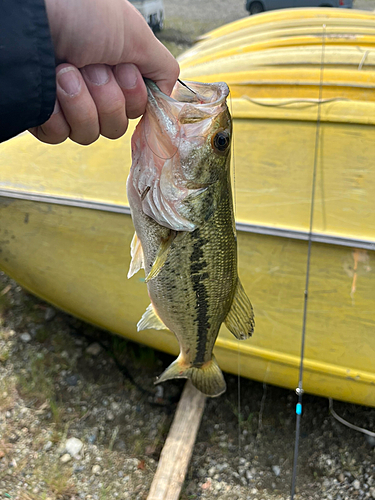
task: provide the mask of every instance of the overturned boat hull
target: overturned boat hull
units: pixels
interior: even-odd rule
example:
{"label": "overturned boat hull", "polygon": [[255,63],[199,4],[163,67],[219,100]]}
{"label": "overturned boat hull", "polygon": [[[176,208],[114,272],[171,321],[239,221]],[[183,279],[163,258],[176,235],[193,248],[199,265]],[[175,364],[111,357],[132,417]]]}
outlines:
{"label": "overturned boat hull", "polygon": [[[304,365],[304,388],[307,392],[375,407],[375,225],[374,221],[375,205],[375,76],[368,67],[368,99],[352,84],[364,77],[347,68],[351,97],[343,97],[341,85],[333,81],[329,93],[319,92],[322,70],[316,71],[311,81],[311,92],[291,98],[300,92],[298,65],[285,93],[255,95],[243,79],[241,84],[246,92],[239,91],[233,82],[231,107],[234,127],[234,180],[239,256],[239,274],[254,307],[256,318],[255,335],[247,341],[239,342],[223,326],[215,347],[215,355],[222,369],[264,382],[295,389],[298,383],[308,240],[312,239],[312,247]],[[130,280],[126,277],[130,261],[129,247],[133,233],[125,186],[130,166],[130,131],[123,139],[113,142],[102,138],[88,149],[69,142],[53,147],[39,143],[26,133],[1,145],[0,212],[0,267],[30,291],[78,317],[130,339],[176,355],[179,350],[174,335],[167,331],[136,331],[136,324],[149,303],[143,274],[139,273]],[[309,235],[312,183],[315,166],[317,171],[313,229]],[[187,57],[182,62],[182,76],[194,78],[193,63],[184,67]],[[219,76],[223,67],[220,63],[217,71],[205,76],[207,82]],[[223,78],[232,83],[236,76],[229,72]],[[258,17],[270,15],[277,22],[277,12]]]}

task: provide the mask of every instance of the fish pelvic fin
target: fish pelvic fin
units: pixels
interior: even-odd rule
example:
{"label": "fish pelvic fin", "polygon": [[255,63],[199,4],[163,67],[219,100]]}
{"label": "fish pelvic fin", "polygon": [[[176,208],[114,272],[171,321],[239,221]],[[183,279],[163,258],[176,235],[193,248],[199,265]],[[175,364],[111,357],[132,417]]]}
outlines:
{"label": "fish pelvic fin", "polygon": [[150,303],[145,312],[137,324],[137,331],[149,329],[162,330],[169,330],[164,324],[157,314],[152,304]]}
{"label": "fish pelvic fin", "polygon": [[181,355],[162,373],[162,375],[156,380],[155,385],[171,379],[180,378],[184,378],[189,379],[196,388],[204,394],[210,397],[217,397],[226,391],[226,382],[214,356],[212,356],[212,359],[200,367],[196,367],[186,364]]}
{"label": "fish pelvic fin", "polygon": [[231,308],[225,320],[225,324],[230,332],[239,340],[244,340],[248,338],[252,335],[255,325],[253,308],[239,278],[238,280]]}
{"label": "fish pelvic fin", "polygon": [[135,231],[131,244],[131,255],[132,259],[130,265],[127,277],[130,278],[135,274],[142,268],[144,268],[144,259],[142,246],[140,241]]}

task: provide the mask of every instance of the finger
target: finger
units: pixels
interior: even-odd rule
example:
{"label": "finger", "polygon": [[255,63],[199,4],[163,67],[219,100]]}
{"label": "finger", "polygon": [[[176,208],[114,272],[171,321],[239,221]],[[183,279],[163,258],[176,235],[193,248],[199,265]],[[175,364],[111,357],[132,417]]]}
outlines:
{"label": "finger", "polygon": [[123,54],[120,62],[130,62],[135,64],[139,69],[142,75],[153,80],[164,93],[170,94],[177,80],[180,71],[178,63],[168,50],[155,36],[140,13],[135,8],[132,4],[125,3],[129,12],[132,8],[132,15],[127,14],[124,19],[126,23],[125,32],[127,35],[127,40],[132,40],[133,44],[131,54],[128,47],[124,46],[126,49]]}
{"label": "finger", "polygon": [[126,113],[129,118],[133,119],[139,117],[145,112],[147,101],[147,90],[141,74],[138,68],[133,64],[118,64],[114,71],[115,77],[125,97],[126,107]]}
{"label": "finger", "polygon": [[57,96],[65,118],[70,127],[71,131],[69,136],[73,141],[83,145],[88,145],[95,141],[99,136],[99,120],[98,115],[94,101],[79,70],[75,66],[67,64],[61,64],[56,69],[57,74],[56,78],[57,82]]}
{"label": "finger", "polygon": [[100,130],[101,135],[111,139],[116,139],[122,136],[127,130],[128,122],[126,112],[124,95],[117,82],[110,67],[102,64],[89,65],[81,69],[81,73],[83,77],[96,106],[99,118]]}
{"label": "finger", "polygon": [[180,72],[179,64],[176,60],[161,42],[155,37],[153,44],[149,47],[148,52],[149,58],[145,64],[141,61],[136,63],[140,70],[142,75],[152,80],[157,84],[161,91],[168,95],[170,95],[176,82]]}
{"label": "finger", "polygon": [[70,132],[70,128],[67,122],[59,104],[58,100],[56,100],[54,110],[52,114],[48,120],[42,125],[29,129],[30,132],[38,139],[42,142],[50,144],[58,144],[64,142],[69,136]]}

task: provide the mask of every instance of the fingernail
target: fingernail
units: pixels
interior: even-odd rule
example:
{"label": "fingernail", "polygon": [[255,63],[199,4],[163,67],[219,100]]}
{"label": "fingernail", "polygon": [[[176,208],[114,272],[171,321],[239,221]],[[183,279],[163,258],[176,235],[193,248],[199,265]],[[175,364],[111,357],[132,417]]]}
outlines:
{"label": "fingernail", "polygon": [[60,102],[56,99],[53,112],[52,114],[57,114],[60,110],[61,109],[59,103]]}
{"label": "fingernail", "polygon": [[94,84],[99,86],[104,84],[108,82],[109,80],[110,74],[109,76],[109,71],[106,65],[100,65],[96,64],[98,65],[92,65],[86,66],[83,70],[89,80]]}
{"label": "fingernail", "polygon": [[132,64],[119,64],[116,68],[116,79],[121,87],[125,89],[132,89],[136,86],[138,73],[135,66]]}
{"label": "fingernail", "polygon": [[79,93],[81,86],[80,81],[74,69],[74,68],[67,67],[60,70],[57,76],[57,80],[58,84],[65,93],[71,97],[75,96]]}

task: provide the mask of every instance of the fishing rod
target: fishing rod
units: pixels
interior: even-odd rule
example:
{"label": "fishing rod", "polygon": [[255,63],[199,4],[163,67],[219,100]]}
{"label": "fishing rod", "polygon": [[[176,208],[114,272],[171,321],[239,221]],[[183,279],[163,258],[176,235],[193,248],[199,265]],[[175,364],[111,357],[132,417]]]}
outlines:
{"label": "fishing rod", "polygon": [[312,243],[312,236],[314,217],[315,196],[318,158],[318,153],[320,145],[321,117],[322,92],[323,86],[323,78],[326,31],[326,25],[323,24],[321,61],[318,105],[317,112],[317,123],[315,139],[315,146],[311,197],[308,242],[304,298],[303,318],[301,340],[299,376],[298,386],[295,391],[298,397],[296,408],[296,424],[294,454],[292,475],[291,494],[291,500],[294,500],[297,473],[297,469],[299,450],[299,444],[302,412],[303,386],[303,380],[304,358],[306,334],[306,330],[309,286]]}

